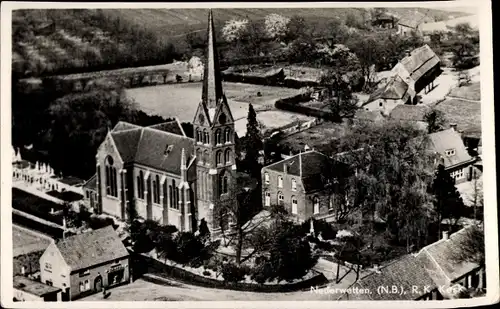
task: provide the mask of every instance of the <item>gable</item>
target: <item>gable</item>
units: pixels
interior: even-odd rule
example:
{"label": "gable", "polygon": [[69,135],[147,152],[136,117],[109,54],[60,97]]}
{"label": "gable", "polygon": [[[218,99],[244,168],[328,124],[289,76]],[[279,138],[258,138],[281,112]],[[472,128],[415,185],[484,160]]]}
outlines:
{"label": "gable", "polygon": [[208,110],[205,105],[201,102],[200,102],[196,111],[195,116],[193,120],[193,125],[198,126],[206,127],[211,125],[211,119],[209,115]]}
{"label": "gable", "polygon": [[45,269],[45,263],[49,263],[52,265],[57,265],[58,268],[68,268],[68,265],[57,247],[54,242],[51,242],[40,258],[39,261],[40,265],[40,269],[41,271]]}
{"label": "gable", "polygon": [[[98,149],[97,157],[96,161],[101,162],[108,156],[112,156],[113,158],[114,159],[123,163],[124,161],[116,144],[114,140],[113,136],[111,132],[108,132],[105,139],[101,144]],[[113,133],[114,134],[120,134],[128,131],[121,131]],[[129,147],[128,145],[127,148]]]}
{"label": "gable", "polygon": [[[213,125],[221,125],[230,124],[234,123],[234,119],[226,99],[225,96],[223,98],[217,106],[213,119]],[[219,122],[221,114],[223,114],[226,116],[225,123],[221,123]]]}

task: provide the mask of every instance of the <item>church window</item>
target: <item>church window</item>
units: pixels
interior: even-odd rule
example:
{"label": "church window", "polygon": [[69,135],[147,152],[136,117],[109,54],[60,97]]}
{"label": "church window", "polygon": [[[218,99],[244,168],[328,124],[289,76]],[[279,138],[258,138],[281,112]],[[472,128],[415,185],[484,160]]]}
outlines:
{"label": "church window", "polygon": [[220,194],[224,194],[228,193],[228,178],[226,174],[225,176],[224,170],[219,176],[219,186]]}
{"label": "church window", "polygon": [[138,192],[137,197],[141,199],[144,199],[144,175],[142,169],[139,173],[139,175],[137,178],[137,186]]}
{"label": "church window", "polygon": [[216,132],[216,144],[222,144],[222,138],[221,129],[217,129]]}
{"label": "church window", "polygon": [[209,163],[210,161],[209,157],[209,153],[208,150],[205,150],[204,155],[204,160],[202,160],[206,163]]}
{"label": "church window", "polygon": [[278,188],[283,188],[283,178],[284,177],[280,176],[278,178]]}
{"label": "church window", "polygon": [[314,214],[318,214],[319,212],[319,197],[315,196],[313,199],[313,212]]}
{"label": "church window", "polygon": [[225,154],[225,161],[227,164],[231,163],[231,151],[230,149],[226,149]]}
{"label": "church window", "polygon": [[219,123],[221,124],[225,124],[227,119],[225,118],[227,118],[225,114],[223,112],[219,117]]}
{"label": "church window", "polygon": [[231,141],[231,132],[230,128],[226,128],[225,131],[225,135],[224,142],[226,143],[230,143]]}
{"label": "church window", "polygon": [[220,151],[217,151],[216,158],[216,164],[218,165],[222,165],[222,151],[218,150]]}
{"label": "church window", "polygon": [[160,202],[160,184],[159,177],[157,174],[155,178],[153,181],[153,203],[159,204]]}
{"label": "church window", "polygon": [[173,190],[172,185],[169,185],[169,203],[171,208],[173,208]]}
{"label": "church window", "polygon": [[116,168],[113,166],[114,162],[112,157],[108,156],[106,159],[105,165],[106,171],[106,193],[111,196],[116,197],[118,196],[117,183],[117,175]]}
{"label": "church window", "polygon": [[201,162],[203,161],[202,153],[202,150],[201,149],[197,149],[196,153],[197,159],[200,163]]}
{"label": "church window", "polygon": [[206,132],[206,128],[203,132],[203,143],[205,144],[209,144],[209,135],[207,131]]}

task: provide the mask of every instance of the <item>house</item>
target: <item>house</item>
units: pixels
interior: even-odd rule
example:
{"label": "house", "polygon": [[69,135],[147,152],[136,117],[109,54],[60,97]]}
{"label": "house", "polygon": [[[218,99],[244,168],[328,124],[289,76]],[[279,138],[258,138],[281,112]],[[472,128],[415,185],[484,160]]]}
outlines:
{"label": "house", "polygon": [[440,158],[440,164],[444,165],[446,171],[448,171],[457,184],[466,181],[470,181],[475,173],[477,172],[473,165],[476,160],[475,158],[471,157],[467,150],[459,133],[452,127],[448,129],[430,134],[428,139],[429,145],[429,150],[437,154]]}
{"label": "house", "polygon": [[449,236],[448,232],[443,232],[443,236],[440,240],[425,247],[415,254],[408,254],[381,267],[375,266],[372,272],[366,275],[356,282],[347,290],[356,291],[369,291],[372,293],[345,293],[338,300],[438,300],[456,298],[460,291],[471,288],[485,289],[486,285],[484,265],[479,265],[472,262],[458,262],[454,257],[457,251],[461,249],[460,245],[470,228],[467,227]]}
{"label": "house", "polygon": [[415,49],[409,53],[392,68],[391,72],[395,75],[399,75],[409,86],[412,102],[416,101],[414,95],[425,89],[426,94],[434,88],[434,80],[440,75],[442,71],[440,67],[440,59],[426,43],[425,45]]}
{"label": "house", "polygon": [[[96,172],[95,189],[97,193],[96,212],[109,214],[123,220],[136,215],[145,219],[157,220],[162,224],[175,225],[180,231],[194,231],[201,219],[205,219],[210,230],[215,229],[214,220],[214,207],[220,197],[227,198],[229,186],[234,179],[237,136],[235,130],[234,120],[223,89],[212,16],[210,11],[206,54],[203,77],[201,97],[193,122],[194,138],[188,137],[177,120],[146,127],[120,122],[107,134],[96,155]],[[94,180],[88,180],[86,188],[93,186]],[[90,190],[86,189],[91,199]]]}
{"label": "house", "polygon": [[334,217],[337,204],[335,197],[335,179],[346,176],[348,172],[347,165],[335,161],[323,154],[316,151],[312,150],[291,156],[283,160],[264,167],[261,172],[262,178],[262,196],[264,208],[274,205],[278,205],[283,206],[293,219],[297,221],[302,222],[312,217],[319,219],[326,219]]}
{"label": "house", "polygon": [[413,33],[420,34],[420,29],[422,24],[426,22],[432,22],[433,20],[425,15],[425,14],[415,10],[407,13],[399,18],[397,22],[397,26],[398,34],[403,36],[407,36]]}
{"label": "house", "polygon": [[423,130],[427,130],[427,123],[425,119],[425,115],[430,111],[430,107],[423,105],[410,105],[404,104],[406,105],[399,105],[394,108],[389,114],[389,118],[396,121],[401,121],[407,123],[413,123],[419,128]]}
{"label": "house", "polygon": [[371,23],[373,27],[375,27],[383,29],[392,29],[396,27],[397,21],[397,20],[394,15],[386,13],[377,16],[372,19]]}
{"label": "house", "polygon": [[14,301],[40,301],[44,302],[53,301],[61,301],[61,289],[56,287],[41,283],[42,282],[35,281],[23,276],[14,276],[13,281],[13,287]]}
{"label": "house", "polygon": [[379,88],[371,94],[369,98],[361,107],[367,111],[381,111],[384,115],[389,115],[392,109],[399,105],[404,104],[411,104],[412,99],[415,95],[409,87],[409,85],[398,75],[396,75],[391,77],[385,86]]}
{"label": "house", "polygon": [[98,204],[97,185],[97,176],[95,173],[83,186],[84,198],[84,202],[85,206],[89,209],[96,209],[96,208]]}
{"label": "house", "polygon": [[421,249],[415,256],[420,260],[423,265],[425,270],[431,277],[436,284],[441,287],[441,294],[447,298],[451,298],[456,297],[455,293],[463,289],[475,288],[482,289],[486,288],[485,272],[484,265],[479,265],[471,261],[463,262],[457,262],[454,257],[461,248],[461,244],[472,227],[467,227],[451,235],[447,231],[443,232],[443,236],[440,240]]}
{"label": "house", "polygon": [[122,243],[118,235],[111,226],[68,237],[57,242],[51,243],[40,258],[40,278],[42,283],[62,289],[62,301],[73,300],[100,291],[105,288],[128,283],[130,279],[129,253]]}
{"label": "house", "polygon": [[350,287],[350,291],[369,291],[372,293],[346,293],[341,296],[339,300],[438,300],[443,299],[438,286],[424,269],[424,264],[417,258],[410,254],[381,267],[375,266],[374,271],[361,278]]}

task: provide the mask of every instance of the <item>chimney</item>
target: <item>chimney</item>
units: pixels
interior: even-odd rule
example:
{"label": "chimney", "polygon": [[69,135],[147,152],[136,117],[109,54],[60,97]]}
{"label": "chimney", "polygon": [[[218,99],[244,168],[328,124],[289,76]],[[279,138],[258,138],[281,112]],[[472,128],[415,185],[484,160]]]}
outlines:
{"label": "chimney", "polygon": [[442,239],[447,240],[449,239],[449,232],[447,231],[443,231],[442,234]]}
{"label": "chimney", "polygon": [[451,128],[455,131],[457,131],[457,124],[455,123],[451,123],[450,125],[450,129]]}
{"label": "chimney", "polygon": [[411,56],[411,51],[410,50],[406,50],[405,52],[405,56],[407,57]]}

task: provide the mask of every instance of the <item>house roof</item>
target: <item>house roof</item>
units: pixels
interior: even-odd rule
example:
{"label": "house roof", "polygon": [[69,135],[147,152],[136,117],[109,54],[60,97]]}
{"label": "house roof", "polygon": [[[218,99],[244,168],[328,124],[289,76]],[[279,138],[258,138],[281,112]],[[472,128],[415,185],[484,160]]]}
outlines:
{"label": "house roof", "polygon": [[68,176],[59,180],[60,182],[71,186],[75,186],[82,185],[85,181],[79,178],[72,176]]}
{"label": "house roof", "polygon": [[[373,272],[358,280],[351,288],[368,289],[373,292],[371,294],[357,293],[349,294],[349,296],[344,296],[345,299],[358,300],[414,300],[424,295],[426,286],[429,291],[437,287],[431,277],[424,271],[422,262],[413,255],[407,255],[389,264],[379,268],[379,272]],[[378,293],[379,287],[391,287],[396,286],[403,289],[407,293]],[[414,293],[413,286],[419,287]]]}
{"label": "house roof", "polygon": [[425,121],[425,114],[430,110],[427,106],[423,105],[413,105],[403,104],[395,107],[391,112],[389,116],[391,119],[409,121]]}
{"label": "house roof", "polygon": [[13,288],[19,290],[23,291],[36,296],[42,297],[48,294],[56,293],[62,290],[56,287],[47,285],[37,281],[32,280],[26,277],[17,275],[19,276],[14,276],[13,281]]}
{"label": "house roof", "polygon": [[[172,121],[148,127],[136,127],[129,129],[132,125],[121,122],[118,130],[113,129],[110,134],[124,163],[135,163],[144,165],[162,170],[171,172],[175,174],[180,174],[181,153],[183,148],[187,156],[186,162],[190,162],[194,154],[194,140],[185,136],[183,131],[178,122],[177,120]],[[165,155],[165,150],[170,146],[172,146],[168,155]]]}
{"label": "house roof", "polygon": [[427,17],[426,15],[420,12],[416,11],[411,11],[404,15],[398,20],[398,24],[401,25],[415,29],[420,25],[426,21]]}
{"label": "house roof", "polygon": [[307,152],[301,153],[267,166],[263,169],[268,169],[280,172],[283,172],[286,164],[288,167],[287,174],[294,175],[301,178],[305,191],[308,192],[324,188],[325,182],[327,180],[324,176],[333,172],[339,175],[343,174],[347,168],[345,164],[333,160],[327,156],[319,152],[313,150]]}
{"label": "house roof", "polygon": [[118,235],[111,225],[94,231],[93,231],[72,236],[55,243],[65,261],[71,269],[71,271],[75,271],[111,261],[125,257],[129,255],[127,249],[125,248]]}
{"label": "house roof", "polygon": [[390,78],[390,79],[384,87],[380,87],[371,94],[368,101],[363,104],[364,105],[377,99],[390,99],[394,100],[403,99],[407,93],[409,85],[398,75],[396,75]]}
{"label": "house roof", "polygon": [[83,186],[84,189],[97,190],[97,174],[94,174]]}
{"label": "house roof", "polygon": [[[467,162],[473,159],[468,153],[466,149],[459,133],[452,128],[430,134],[429,135],[429,141],[431,145],[432,150],[436,152],[441,155],[445,168],[447,168],[458,164]],[[445,151],[451,149],[455,149],[455,154],[450,156],[446,155]]]}
{"label": "house roof", "polygon": [[410,55],[403,58],[400,62],[405,68],[409,73],[412,79],[416,81],[431,69],[435,66],[440,63],[440,59],[429,46],[426,44],[422,46],[413,50]]}
{"label": "house roof", "polygon": [[437,284],[450,283],[460,278],[470,272],[479,267],[481,265],[471,262],[463,262],[459,263],[455,262],[453,258],[457,251],[461,250],[460,245],[462,241],[467,235],[467,231],[471,228],[465,228],[455,233],[450,235],[448,239],[442,239],[425,247],[418,253],[417,257],[423,260],[427,266],[433,264],[430,268],[434,271],[433,276],[437,282]]}

